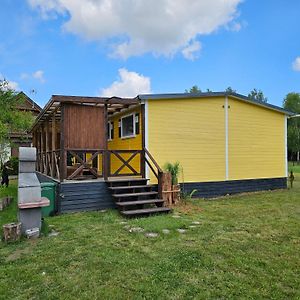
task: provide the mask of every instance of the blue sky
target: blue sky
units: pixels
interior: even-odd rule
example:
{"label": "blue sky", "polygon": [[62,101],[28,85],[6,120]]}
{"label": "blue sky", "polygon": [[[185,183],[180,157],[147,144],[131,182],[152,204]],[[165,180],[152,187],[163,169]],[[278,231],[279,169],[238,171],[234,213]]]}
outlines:
{"label": "blue sky", "polygon": [[284,96],[290,92],[299,92],[300,74],[300,27],[298,23],[300,16],[300,0],[266,0],[262,1],[238,0],[173,0],[171,8],[167,0],[152,1],[142,0],[105,1],[101,0],[1,0],[0,21],[1,25],[0,38],[0,75],[10,81],[12,86],[22,90],[43,106],[50,98],[52,94],[81,95],[93,96],[98,95],[133,96],[138,93],[156,93],[181,92],[196,84],[203,90],[221,91],[230,86],[242,94],[247,94],[253,88],[261,89],[268,98],[268,102],[281,106]]}

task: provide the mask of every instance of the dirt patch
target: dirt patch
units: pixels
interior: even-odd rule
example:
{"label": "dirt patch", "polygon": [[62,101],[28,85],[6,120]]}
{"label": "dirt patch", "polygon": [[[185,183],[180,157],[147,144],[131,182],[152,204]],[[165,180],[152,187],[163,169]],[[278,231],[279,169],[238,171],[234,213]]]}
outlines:
{"label": "dirt patch", "polygon": [[6,262],[9,262],[14,261],[19,259],[24,255],[30,254],[32,253],[35,246],[37,242],[36,240],[29,240],[28,242],[28,246],[26,248],[22,249],[18,249],[9,255],[6,259],[5,258]]}
{"label": "dirt patch", "polygon": [[190,214],[199,213],[203,211],[203,208],[199,207],[199,206],[191,204],[192,203],[188,203],[184,204],[181,204],[177,206],[178,209],[180,213],[186,214]]}

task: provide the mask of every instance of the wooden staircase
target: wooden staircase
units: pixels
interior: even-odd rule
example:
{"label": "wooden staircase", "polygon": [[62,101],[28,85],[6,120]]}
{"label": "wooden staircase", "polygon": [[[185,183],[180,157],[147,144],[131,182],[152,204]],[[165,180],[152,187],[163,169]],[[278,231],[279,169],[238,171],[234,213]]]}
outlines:
{"label": "wooden staircase", "polygon": [[171,209],[167,207],[164,207],[164,200],[158,198],[157,186],[148,183],[149,179],[141,178],[136,178],[119,179],[107,180],[108,187],[111,192],[113,197],[120,212],[123,216],[132,217],[143,216],[160,213],[167,213],[171,211]]}

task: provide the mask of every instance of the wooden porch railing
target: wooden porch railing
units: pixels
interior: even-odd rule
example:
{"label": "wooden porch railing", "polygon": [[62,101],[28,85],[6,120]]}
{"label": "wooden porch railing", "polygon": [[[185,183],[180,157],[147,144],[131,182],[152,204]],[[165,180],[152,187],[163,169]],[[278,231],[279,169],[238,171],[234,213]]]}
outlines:
{"label": "wooden porch railing", "polygon": [[[142,160],[143,155],[143,151],[141,150],[107,150],[108,170],[108,177],[123,176],[142,176],[143,174],[143,167],[141,162]],[[139,158],[139,162],[138,169],[136,165],[132,164],[134,158]],[[116,165],[122,164],[114,171],[112,171],[112,164],[114,161]],[[126,167],[128,171],[120,173],[122,172],[121,171],[125,169]],[[124,155],[126,156],[128,157],[124,157]]]}
{"label": "wooden porch railing", "polygon": [[[146,148],[143,149],[144,155],[144,159],[147,164],[151,170],[158,180],[160,176],[163,171],[153,157],[150,153]],[[153,166],[154,164],[154,168]],[[155,169],[156,167],[156,171]]]}
{"label": "wooden porch railing", "polygon": [[38,153],[37,164],[37,169],[38,171],[61,181],[66,180],[81,180],[93,178],[104,178],[106,181],[109,177],[130,176],[140,176],[145,179],[146,175],[146,165],[147,165],[159,182],[160,175],[164,172],[147,149],[144,148],[140,150],[115,150],[93,149],[72,149],[58,150]]}
{"label": "wooden porch railing", "polygon": [[60,163],[60,151],[58,148],[57,150],[44,152],[40,153],[37,153],[37,161],[36,166],[38,171],[48,176],[50,176],[57,179],[60,179],[60,167],[59,169]]}

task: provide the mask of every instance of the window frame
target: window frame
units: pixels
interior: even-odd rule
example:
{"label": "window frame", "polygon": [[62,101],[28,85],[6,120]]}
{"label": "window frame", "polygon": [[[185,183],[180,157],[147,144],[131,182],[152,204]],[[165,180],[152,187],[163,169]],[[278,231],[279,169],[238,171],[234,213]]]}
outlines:
{"label": "window frame", "polygon": [[109,128],[108,133],[107,141],[111,141],[113,140],[112,136],[111,132],[112,134],[112,130],[114,130],[114,122],[112,121],[108,121],[108,130]]}
{"label": "window frame", "polygon": [[[121,139],[125,139],[137,137],[136,136],[135,119],[135,113],[131,113],[126,115],[125,115],[121,117],[120,121],[121,129]],[[124,136],[123,133],[123,119],[130,117],[131,116],[132,116],[133,124],[133,134]]]}

